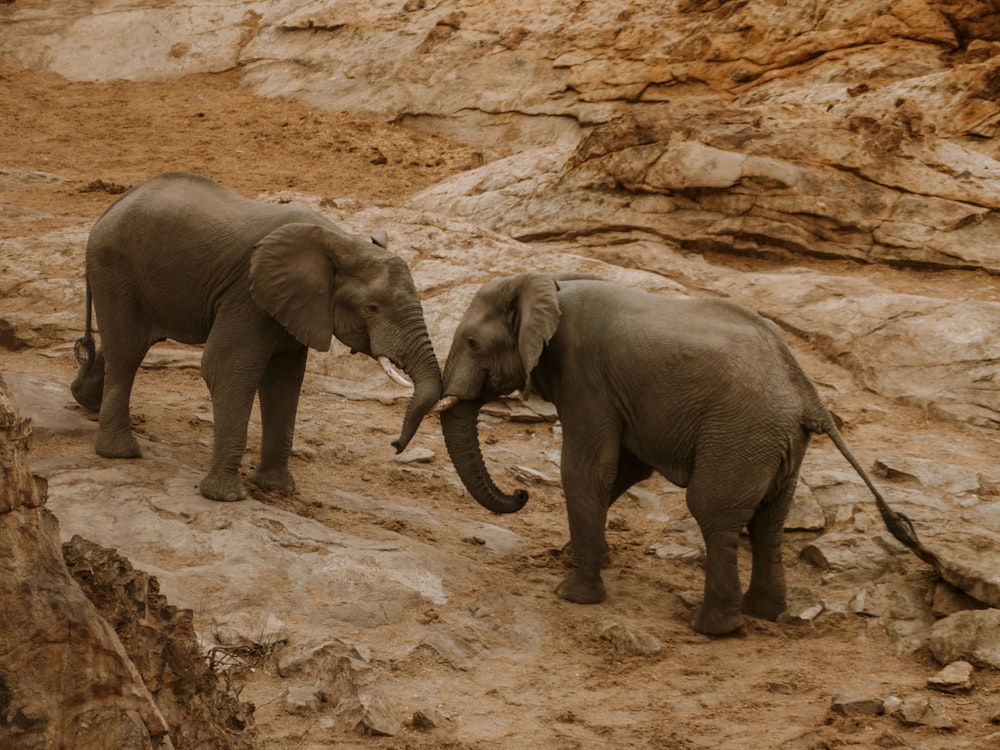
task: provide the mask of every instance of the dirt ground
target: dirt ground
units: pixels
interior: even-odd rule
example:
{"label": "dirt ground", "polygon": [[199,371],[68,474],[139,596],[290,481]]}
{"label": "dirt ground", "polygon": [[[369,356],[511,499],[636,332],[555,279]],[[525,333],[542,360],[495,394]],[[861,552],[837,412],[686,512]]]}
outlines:
{"label": "dirt ground", "polygon": [[[280,709],[281,683],[266,664],[249,676],[241,696],[256,702],[259,747],[281,749],[344,746],[378,748],[635,747],[683,750],[698,748],[957,748],[1000,747],[994,716],[1000,706],[1000,675],[978,669],[975,693],[963,696],[932,694],[956,721],[954,730],[905,725],[892,716],[843,716],[831,710],[831,699],[840,694],[927,696],[925,680],[940,668],[925,650],[902,650],[883,624],[854,615],[825,613],[806,626],[750,621],[742,635],[718,640],[701,636],[689,629],[690,604],[700,598],[701,572],[697,563],[664,560],[646,551],[663,536],[663,527],[627,501],[614,509],[609,535],[614,562],[606,577],[612,599],[591,609],[558,602],[551,589],[565,574],[565,563],[554,553],[567,536],[561,493],[556,486],[535,485],[529,511],[502,520],[527,542],[527,550],[499,558],[491,582],[455,569],[447,605],[419,609],[412,618],[440,618],[442,607],[455,611],[479,607],[495,585],[497,596],[532,596],[550,627],[524,637],[544,637],[544,662],[462,676],[462,689],[451,688],[446,671],[412,658],[401,669],[425,672],[436,704],[450,706],[492,695],[506,714],[495,719],[516,726],[521,716],[542,717],[553,727],[545,743],[499,739],[484,729],[482,740],[459,742],[447,723],[429,732],[408,726],[396,737],[352,737],[334,733],[313,719],[288,715]],[[295,102],[256,98],[241,91],[233,74],[201,75],[171,82],[84,84],[0,64],[0,168],[57,173],[65,182],[28,185],[0,200],[52,215],[30,222],[0,213],[0,240],[96,219],[120,190],[170,168],[202,172],[247,196],[283,188],[326,197],[396,204],[414,192],[483,162],[473,148],[344,115],[320,112]],[[414,442],[434,449],[439,459],[426,471],[384,471],[384,455],[401,422],[402,407],[352,401],[352,431],[336,486],[423,507],[439,518],[468,498],[457,493],[437,425],[425,423]],[[196,371],[176,370],[140,378],[136,399],[138,432],[175,445],[211,441],[211,427],[189,417],[208,406],[207,392]],[[373,518],[317,501],[331,476],[323,462],[301,460],[294,468],[300,489],[294,496],[262,498],[346,532],[363,536]],[[485,439],[538,459],[529,465],[555,477],[559,471],[541,456],[560,447],[551,424],[497,423],[485,430]],[[594,633],[601,616],[613,616],[656,638],[663,647],[657,655],[628,655]],[[74,365],[25,350],[3,353],[4,367],[70,381]],[[786,558],[792,585],[818,590],[823,586],[819,572],[797,558],[799,550],[815,535],[790,534]],[[475,540],[456,538],[393,522],[398,533],[419,535],[472,560],[482,560]],[[902,554],[886,579],[932,589],[934,577],[912,557]],[[377,653],[379,638],[392,639],[399,631],[390,627],[365,633],[365,640]],[[40,443],[38,455],[69,449],[87,455],[91,446]],[[324,394],[306,388],[300,412],[323,406]],[[907,419],[922,419],[898,410],[893,430],[905,435]],[[959,429],[941,426],[941,441],[963,440]],[[74,279],[80,269],[53,269]],[[467,686],[478,678],[478,694]]]}

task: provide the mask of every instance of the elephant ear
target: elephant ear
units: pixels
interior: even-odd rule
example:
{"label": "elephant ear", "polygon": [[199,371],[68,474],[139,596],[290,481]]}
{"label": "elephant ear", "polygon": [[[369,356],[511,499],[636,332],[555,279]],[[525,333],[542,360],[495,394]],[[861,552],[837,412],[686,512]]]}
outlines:
{"label": "elephant ear", "polygon": [[329,351],[333,334],[332,299],[336,269],[328,244],[332,233],[317,225],[301,223],[289,223],[275,230],[260,240],[252,250],[250,268],[250,293],[256,304],[272,316],[293,336],[301,343],[319,351]]}
{"label": "elephant ear", "polygon": [[516,331],[519,353],[526,376],[525,384],[522,390],[522,398],[526,400],[530,396],[531,373],[537,365],[544,347],[553,336],[558,326],[561,314],[557,297],[558,287],[552,277],[535,273],[526,273],[514,278],[513,284],[520,289],[515,299]]}

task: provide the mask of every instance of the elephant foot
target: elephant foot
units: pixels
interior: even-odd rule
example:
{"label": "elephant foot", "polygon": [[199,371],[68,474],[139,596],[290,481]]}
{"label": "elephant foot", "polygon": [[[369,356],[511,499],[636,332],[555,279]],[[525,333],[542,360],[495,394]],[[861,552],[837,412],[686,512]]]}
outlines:
{"label": "elephant foot", "polygon": [[741,611],[745,614],[765,620],[776,621],[778,617],[786,608],[786,602],[784,597],[775,597],[764,594],[760,595],[754,594],[748,591],[743,597]]}
{"label": "elephant foot", "polygon": [[225,502],[231,502],[243,500],[248,497],[247,490],[236,475],[222,475],[210,473],[202,481],[199,488],[202,495],[209,499]]}
{"label": "elephant foot", "polygon": [[266,490],[276,490],[283,493],[288,494],[294,493],[296,488],[295,481],[291,473],[286,466],[267,469],[258,466],[249,476],[249,480],[259,487]]}
{"label": "elephant foot", "polygon": [[696,612],[691,624],[692,628],[697,632],[708,635],[719,636],[731,634],[740,630],[743,625],[743,617],[737,613],[721,613],[717,610],[712,610],[702,605]]}
{"label": "elephant foot", "polygon": [[585,579],[581,576],[574,574],[561,582],[555,589],[556,594],[562,599],[579,604],[594,604],[602,602],[606,599],[606,590],[603,582],[599,576],[595,579]]}
{"label": "elephant foot", "polygon": [[94,444],[95,450],[99,455],[109,458],[141,458],[141,450],[138,442],[130,432],[123,434],[111,434],[99,431]]}

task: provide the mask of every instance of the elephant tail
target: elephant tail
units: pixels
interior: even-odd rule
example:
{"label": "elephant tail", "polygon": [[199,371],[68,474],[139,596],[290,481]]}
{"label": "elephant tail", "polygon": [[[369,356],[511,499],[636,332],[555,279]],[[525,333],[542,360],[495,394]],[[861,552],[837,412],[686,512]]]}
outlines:
{"label": "elephant tail", "polygon": [[78,373],[71,386],[71,391],[76,401],[85,408],[93,412],[99,411],[103,393],[103,355],[97,352],[93,330],[92,307],[92,293],[88,278],[86,282],[86,307],[84,336],[76,341],[74,347],[74,355],[79,365]]}
{"label": "elephant tail", "polygon": [[80,367],[78,378],[84,378],[89,375],[96,357],[96,347],[92,327],[92,292],[88,277],[85,282],[86,292],[85,327],[84,336],[76,341],[74,347],[74,355]]}
{"label": "elephant tail", "polygon": [[918,557],[936,569],[940,571],[940,562],[934,553],[927,549],[919,539],[912,521],[903,513],[893,510],[885,500],[855,456],[851,452],[839,431],[830,412],[824,409],[825,416],[817,425],[808,425],[812,431],[828,435],[839,451],[860,476],[874,497],[881,517],[886,527],[895,539],[908,548]]}

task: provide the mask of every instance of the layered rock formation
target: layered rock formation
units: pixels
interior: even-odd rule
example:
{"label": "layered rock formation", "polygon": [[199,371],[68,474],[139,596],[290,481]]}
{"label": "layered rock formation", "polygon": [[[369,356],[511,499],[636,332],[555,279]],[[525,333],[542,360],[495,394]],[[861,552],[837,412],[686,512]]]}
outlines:
{"label": "layered rock formation", "polygon": [[191,611],[171,607],[159,593],[156,579],[133,569],[130,563],[115,553],[76,537],[65,545],[72,575],[66,567],[56,518],[46,509],[47,486],[31,477],[27,458],[32,423],[22,419],[4,381],[0,376],[0,598],[6,618],[0,637],[0,747],[30,749],[56,747],[91,748],[212,749],[250,747],[243,734],[251,724],[249,708],[218,689],[217,675],[209,668],[195,638]]}
{"label": "layered rock formation", "polygon": [[28,469],[27,454],[31,432],[30,421],[22,420],[4,382],[0,377],[0,561],[0,596],[5,612],[5,625],[0,634],[0,746],[25,748],[66,747],[171,748],[168,725],[117,636],[71,578],[63,561],[56,518],[45,509],[46,491],[44,485],[37,487]]}

